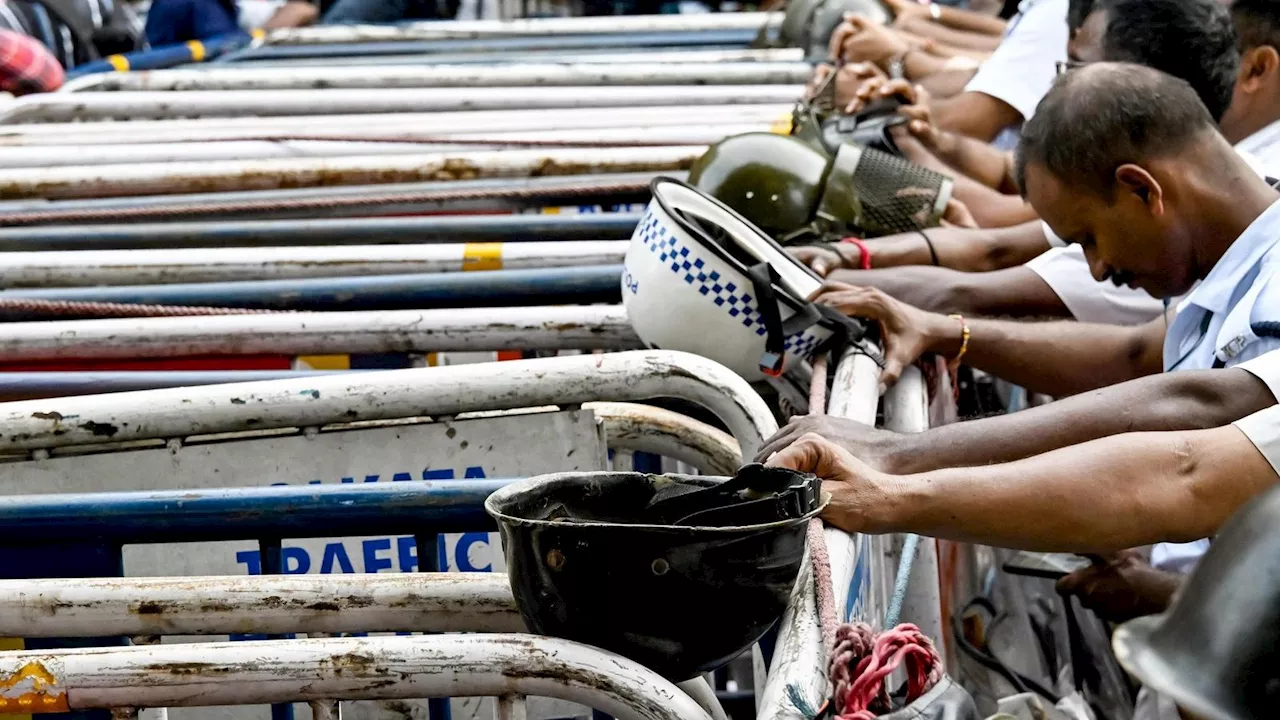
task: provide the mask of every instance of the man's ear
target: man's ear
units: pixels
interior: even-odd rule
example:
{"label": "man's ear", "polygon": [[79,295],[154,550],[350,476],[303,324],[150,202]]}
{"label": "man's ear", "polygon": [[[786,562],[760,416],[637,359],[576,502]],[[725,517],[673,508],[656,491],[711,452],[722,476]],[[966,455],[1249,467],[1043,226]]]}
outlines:
{"label": "man's ear", "polygon": [[1274,82],[1277,74],[1280,70],[1280,54],[1275,47],[1263,45],[1248,49],[1242,54],[1238,81],[1239,89],[1249,93],[1255,93],[1266,89],[1270,83]]}
{"label": "man's ear", "polygon": [[1118,193],[1128,194],[1135,197],[1150,208],[1152,214],[1159,215],[1163,213],[1163,191],[1157,180],[1146,169],[1134,164],[1125,164],[1118,167],[1115,172],[1115,177]]}

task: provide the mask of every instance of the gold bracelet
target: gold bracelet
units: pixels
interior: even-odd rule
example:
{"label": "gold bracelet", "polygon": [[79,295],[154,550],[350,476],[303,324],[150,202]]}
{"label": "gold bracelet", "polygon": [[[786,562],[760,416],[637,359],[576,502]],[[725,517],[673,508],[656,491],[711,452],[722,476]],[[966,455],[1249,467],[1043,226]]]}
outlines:
{"label": "gold bracelet", "polygon": [[966,354],[971,334],[970,328],[962,315],[958,314],[952,314],[947,317],[957,320],[961,326],[961,347],[955,356],[948,361],[948,364],[952,370],[958,368],[964,355]]}

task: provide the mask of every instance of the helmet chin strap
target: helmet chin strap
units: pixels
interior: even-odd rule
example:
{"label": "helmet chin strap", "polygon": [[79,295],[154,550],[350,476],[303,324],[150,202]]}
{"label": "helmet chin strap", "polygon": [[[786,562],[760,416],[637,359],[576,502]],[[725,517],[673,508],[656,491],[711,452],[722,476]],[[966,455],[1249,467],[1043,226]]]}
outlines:
{"label": "helmet chin strap", "polygon": [[845,345],[854,345],[859,352],[865,354],[883,368],[883,359],[875,344],[867,339],[867,325],[861,320],[847,316],[831,308],[807,302],[802,304],[798,311],[784,321],[781,317],[777,295],[775,288],[780,279],[777,271],[767,263],[762,262],[747,268],[747,275],[752,283],[758,307],[766,332],[765,350],[759,362],[760,371],[771,378],[780,376],[785,366],[785,339],[822,321],[834,330],[832,336],[815,350],[822,351]]}

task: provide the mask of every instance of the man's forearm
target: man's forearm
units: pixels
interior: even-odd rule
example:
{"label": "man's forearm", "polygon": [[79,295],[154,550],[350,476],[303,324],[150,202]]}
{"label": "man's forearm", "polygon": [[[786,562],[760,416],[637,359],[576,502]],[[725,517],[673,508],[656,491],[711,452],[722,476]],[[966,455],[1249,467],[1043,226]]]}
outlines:
{"label": "man's forearm", "polygon": [[[949,98],[962,92],[977,71],[973,69],[943,69],[922,77],[910,76],[929,93],[934,99]],[[913,54],[908,56],[908,63]]]}
{"label": "man's forearm", "polygon": [[[1112,385],[1161,371],[1163,327],[1150,324],[1135,327],[1073,322],[1024,322],[1000,320],[972,319],[967,321],[971,333],[963,362],[1032,391],[1064,396]],[[930,348],[947,356],[959,353],[962,337],[955,327],[942,327],[947,318],[936,318],[935,326],[927,329],[936,340]]]}
{"label": "man's forearm", "polygon": [[996,35],[977,33],[966,30],[953,28],[928,20],[922,19],[909,23],[901,29],[917,37],[928,38],[955,48],[978,51],[991,52],[999,45],[1000,37]]}
{"label": "man's forearm", "polygon": [[1065,398],[1019,412],[946,425],[920,433],[896,436],[885,465],[901,475],[951,467],[983,466],[995,463],[1006,463],[1116,434],[1152,431],[1185,431],[1223,426],[1276,403],[1265,383],[1247,371],[1238,369],[1175,372],[1148,377]]}
{"label": "man's forearm", "polygon": [[[991,272],[961,272],[941,267],[913,266],[873,270],[837,270],[828,276],[833,280],[849,284],[880,289],[894,298],[924,310],[940,314],[961,313],[969,317],[986,315],[1041,318],[1052,317],[1070,317],[1070,312],[1048,285],[1032,271],[1020,265]],[[939,249],[940,258],[945,250]]]}
{"label": "man's forearm", "polygon": [[954,540],[1002,547],[1061,552],[1100,553],[1164,541],[1185,542],[1212,535],[1237,508],[1277,480],[1275,472],[1242,432],[1230,425],[1210,430],[1168,433],[1137,433],[1103,439],[1011,463],[979,468],[947,469],[901,478],[885,512],[889,515],[881,532],[913,532]]}
{"label": "man's forearm", "polygon": [[985,186],[1004,193],[1010,192],[1011,182],[1009,175],[1009,154],[989,144],[963,135],[942,131],[938,142],[932,146],[933,153],[943,162]]}
{"label": "man's forearm", "polygon": [[988,272],[1021,265],[1046,251],[1049,247],[1038,222],[1003,228],[980,228],[938,227],[916,232],[904,233],[867,240],[866,244],[871,253],[870,260],[873,268],[883,268],[916,265],[932,265],[935,261],[925,237],[931,242],[939,267],[970,273]]}

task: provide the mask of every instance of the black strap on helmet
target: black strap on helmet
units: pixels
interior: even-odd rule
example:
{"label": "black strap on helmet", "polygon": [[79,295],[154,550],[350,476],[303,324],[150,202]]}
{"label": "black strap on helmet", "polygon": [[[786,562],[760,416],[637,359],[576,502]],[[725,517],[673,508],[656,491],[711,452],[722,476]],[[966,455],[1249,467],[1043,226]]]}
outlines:
{"label": "black strap on helmet", "polygon": [[785,359],[785,339],[821,322],[833,329],[832,336],[813,350],[817,352],[850,344],[856,345],[858,350],[883,367],[883,359],[877,348],[868,339],[868,326],[860,319],[849,317],[829,307],[804,302],[797,312],[783,322],[774,285],[780,280],[777,271],[767,263],[762,262],[747,268],[747,276],[751,281],[766,334],[765,350],[759,362],[760,371],[773,378],[781,375]]}

